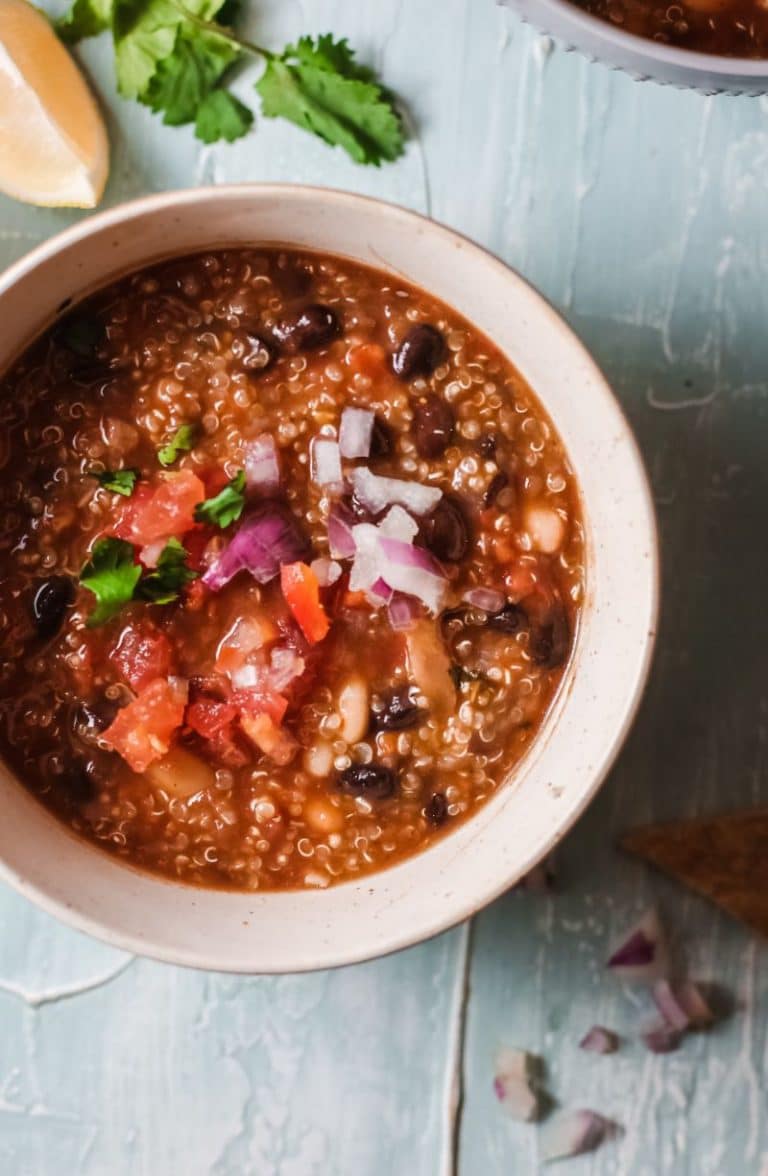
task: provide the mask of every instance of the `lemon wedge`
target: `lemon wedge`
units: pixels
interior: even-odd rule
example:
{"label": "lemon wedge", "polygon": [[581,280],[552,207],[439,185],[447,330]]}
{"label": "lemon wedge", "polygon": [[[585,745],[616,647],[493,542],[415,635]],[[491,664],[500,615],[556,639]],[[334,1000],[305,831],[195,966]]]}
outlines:
{"label": "lemon wedge", "polygon": [[25,0],[0,0],[0,192],[35,205],[93,208],[102,195],[108,172],[109,150],[107,134],[96,103],[74,61],[57,38],[47,18]]}

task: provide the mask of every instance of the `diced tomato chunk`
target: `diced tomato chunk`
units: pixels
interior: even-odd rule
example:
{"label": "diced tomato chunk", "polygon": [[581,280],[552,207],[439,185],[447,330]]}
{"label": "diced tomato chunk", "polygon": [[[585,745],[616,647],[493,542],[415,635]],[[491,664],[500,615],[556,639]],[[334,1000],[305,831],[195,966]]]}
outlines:
{"label": "diced tomato chunk", "polygon": [[162,473],[154,485],[140,482],[134,494],[125,502],[112,529],[114,535],[141,546],[148,545],[159,539],[172,536],[180,537],[195,526],[194,515],[195,507],[206,498],[205,485],[190,469]]}
{"label": "diced tomato chunk", "polygon": [[329,621],[319,597],[319,586],[316,575],[308,565],[302,562],[298,562],[281,566],[281,587],[283,595],[295,619],[308,641],[312,643],[320,641],[327,635],[329,628]]}
{"label": "diced tomato chunk", "polygon": [[154,679],[169,676],[172,660],[172,649],[168,637],[153,625],[147,623],[140,625],[128,625],[122,631],[110,659],[123,680],[139,693]]}
{"label": "diced tomato chunk", "polygon": [[225,470],[221,467],[212,467],[201,472],[200,477],[204,484],[207,498],[214,497],[227,485],[230,480]]}
{"label": "diced tomato chunk", "polygon": [[266,616],[255,615],[239,618],[222,639],[218,647],[215,668],[219,673],[231,673],[243,665],[250,655],[276,640],[279,634],[276,625]]}
{"label": "diced tomato chunk", "polygon": [[262,713],[266,713],[277,723],[281,722],[287,709],[288,703],[287,699],[279,693],[255,689],[236,689],[231,696],[232,703],[237,706],[242,715],[244,714],[253,716]]}
{"label": "diced tomato chunk", "polygon": [[369,343],[352,346],[346,354],[346,362],[352,371],[372,379],[379,378],[389,373],[386,352],[379,344]]}
{"label": "diced tomato chunk", "polygon": [[145,687],[136,699],[120,710],[110,727],[103,734],[104,741],[126,761],[135,772],[142,773],[154,762],[162,757],[168,752],[173,734],[182,725],[187,698],[187,684],[183,680],[158,678]]}
{"label": "diced tomato chunk", "polygon": [[238,714],[238,707],[220,700],[209,698],[201,698],[188,705],[185,716],[185,723],[203,738],[209,740],[229,727]]}
{"label": "diced tomato chunk", "polygon": [[214,527],[198,524],[192,529],[184,534],[183,544],[187,553],[186,563],[192,570],[200,572],[204,569],[203,556],[206,548],[215,534]]}
{"label": "diced tomato chunk", "polygon": [[289,763],[298,749],[298,744],[290,733],[276,724],[266,712],[255,716],[241,715],[241,726],[250,740],[266,755],[279,765],[285,765]]}

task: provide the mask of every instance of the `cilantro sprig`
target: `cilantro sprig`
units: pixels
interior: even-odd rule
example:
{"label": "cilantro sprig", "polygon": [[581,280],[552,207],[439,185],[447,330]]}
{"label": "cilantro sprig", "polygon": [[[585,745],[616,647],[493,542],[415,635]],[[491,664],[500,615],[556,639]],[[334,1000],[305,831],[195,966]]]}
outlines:
{"label": "cilantro sprig", "polygon": [[357,163],[377,165],[396,158],[403,152],[404,130],[391,93],[378,82],[372,70],[357,63],[347,41],[326,34],[313,38],[305,36],[279,54],[241,39],[229,25],[233,15],[231,0],[74,0],[56,26],[61,37],[71,43],[108,31],[112,35],[118,90],[123,97],[137,100],[162,116],[167,125],[194,124],[196,136],[204,142],[233,141],[245,134],[253,124],[253,113],[229,88],[235,68],[248,56],[258,56],[266,65],[255,86],[265,118],[282,117],[332,145],[342,147]]}
{"label": "cilantro sprig", "polygon": [[87,622],[89,627],[99,626],[113,617],[133,598],[134,591],[142,573],[141,566],[135,563],[135,554],[133,545],[126,541],[114,538],[105,538],[97,541],[92,550],[90,559],[84,566],[80,574],[80,583],[96,597],[96,605]]}
{"label": "cilantro sprig", "polygon": [[162,466],[167,467],[173,464],[178,458],[181,453],[190,451],[196,443],[198,432],[197,426],[193,424],[186,424],[179,427],[172,439],[163,446],[158,452],[158,460]]}
{"label": "cilantro sprig", "polygon": [[157,604],[167,604],[177,599],[184,585],[197,578],[198,573],[186,566],[187,552],[182,543],[177,538],[170,538],[159,557],[156,568],[144,575],[139,585],[137,595],[143,600]]}
{"label": "cilantro sprig", "polygon": [[176,600],[185,584],[197,578],[198,574],[186,565],[187,551],[177,538],[169,539],[159,557],[156,569],[145,572],[136,560],[136,551],[132,544],[124,540],[109,537],[97,540],[92,549],[91,556],[80,573],[80,583],[94,595],[97,604],[87,620],[88,627],[97,627],[112,619],[125,605],[137,599],[156,604],[167,604]]}
{"label": "cilantro sprig", "polygon": [[204,501],[195,507],[194,517],[196,522],[212,524],[224,529],[237,520],[242,513],[245,503],[245,473],[241,469],[217,495]]}
{"label": "cilantro sprig", "polygon": [[92,474],[103,488],[129,498],[133,492],[137,480],[139,476],[139,470],[132,468],[128,468],[115,471],[106,470]]}

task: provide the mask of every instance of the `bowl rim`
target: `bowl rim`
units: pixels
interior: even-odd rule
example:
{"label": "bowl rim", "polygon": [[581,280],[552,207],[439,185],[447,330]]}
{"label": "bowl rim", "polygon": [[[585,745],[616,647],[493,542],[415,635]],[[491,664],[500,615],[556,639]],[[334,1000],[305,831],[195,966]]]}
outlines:
{"label": "bowl rim", "polygon": [[[547,329],[560,334],[593,377],[602,402],[618,426],[624,457],[631,461],[634,490],[633,507],[648,546],[648,563],[642,597],[642,612],[648,623],[637,645],[630,686],[626,686],[620,722],[613,725],[601,759],[593,767],[588,785],[564,813],[545,844],[530,846],[512,877],[500,869],[493,883],[453,899],[449,909],[413,917],[413,923],[386,938],[373,932],[364,942],[347,944],[345,950],[329,948],[324,957],[292,959],[289,968],[278,959],[273,966],[259,966],[258,974],[272,974],[332,968],[384,956],[429,939],[465,921],[510,888],[566,835],[594,798],[618,756],[642,700],[654,652],[660,603],[660,567],[658,528],[651,489],[639,446],[622,405],[588,349],[550,301],[514,268],[464,234],[429,217],[375,197],[312,185],[249,183],[206,186],[158,193],[132,200],[86,218],[42,242],[0,274],[0,297],[43,263],[94,234],[181,204],[242,199],[249,192],[261,199],[289,199],[298,195],[334,204],[338,209],[365,204],[408,228],[438,236],[445,246],[460,247],[484,266],[492,266],[505,281],[512,281],[547,324]],[[254,967],[243,959],[222,961],[217,953],[206,948],[185,950],[115,928],[106,917],[98,917],[79,909],[30,878],[21,876],[0,856],[0,878],[42,908],[69,925],[126,951],[176,965],[254,975]],[[116,862],[128,880],[132,875],[187,892],[191,898],[202,889]],[[362,883],[407,868],[409,862],[430,852],[429,847],[409,859],[361,879]],[[104,854],[48,815],[62,831],[99,856]],[[316,899],[360,884],[354,880],[315,893]],[[166,256],[190,252],[170,249]],[[293,892],[255,892],[263,896]],[[24,790],[36,807],[41,803]],[[136,266],[152,264],[150,258]],[[437,845],[452,839],[450,834]]]}
{"label": "bowl rim", "polygon": [[[684,70],[694,75],[712,74],[732,85],[739,77],[750,82],[765,80],[768,84],[768,58],[729,57],[665,44],[626,30],[582,9],[572,0],[526,0],[525,14],[542,13],[542,30],[555,38],[567,35],[569,29],[584,31],[602,44],[621,47],[650,62],[658,62]],[[545,28],[545,16],[554,12],[559,26],[557,34]],[[589,54],[591,50],[577,46],[581,52]],[[638,59],[637,68],[642,64]],[[630,68],[623,64],[622,69]]]}

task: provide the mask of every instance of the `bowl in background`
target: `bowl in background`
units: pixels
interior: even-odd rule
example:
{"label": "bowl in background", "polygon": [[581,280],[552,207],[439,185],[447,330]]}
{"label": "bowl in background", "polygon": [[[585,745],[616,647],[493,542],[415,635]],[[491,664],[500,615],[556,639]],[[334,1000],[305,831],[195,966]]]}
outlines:
{"label": "bowl in background", "polygon": [[652,80],[682,88],[694,88],[710,95],[721,92],[756,96],[768,93],[768,60],[726,57],[680,48],[639,36],[590,14],[568,0],[503,0],[504,4],[541,32],[550,34],[568,50],[576,49],[591,60],[625,71],[638,81]]}
{"label": "bowl in background", "polygon": [[573,655],[556,699],[528,756],[477,814],[427,850],[387,870],[320,891],[242,892],[196,888],[138,871],[71,833],[0,765],[0,876],[55,916],[114,945],[175,963],[246,973],[293,972],[348,963],[392,951],[432,935],[464,919],[513,884],[552,849],[595,794],[627,733],[647,674],[657,611],[657,544],[652,500],[634,438],[602,374],[565,322],[519,275],[467,239],[425,218],[378,201],[327,190],[277,185],[242,185],[161,194],[124,205],[88,219],[47,242],[0,275],[0,371],[65,308],[116,277],[164,257],[225,246],[282,244],[340,254],[398,275],[444,300],[492,338],[522,373],[555,423],[579,483],[587,533],[587,590]]}

